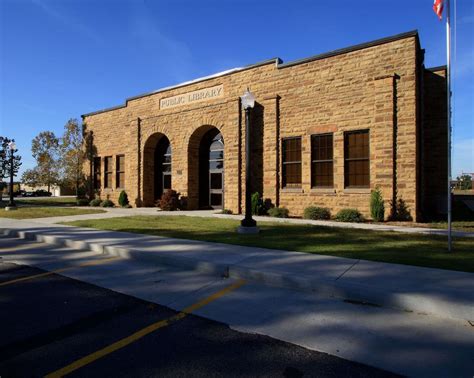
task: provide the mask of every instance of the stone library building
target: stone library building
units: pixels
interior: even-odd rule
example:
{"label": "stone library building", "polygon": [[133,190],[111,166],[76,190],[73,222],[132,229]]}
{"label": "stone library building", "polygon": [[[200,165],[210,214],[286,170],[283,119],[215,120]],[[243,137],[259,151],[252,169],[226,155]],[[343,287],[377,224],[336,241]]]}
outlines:
{"label": "stone library building", "polygon": [[306,206],[328,207],[333,215],[342,208],[355,208],[370,219],[369,205],[371,189],[380,188],[388,210],[396,201],[403,201],[413,220],[427,219],[445,211],[447,168],[447,134],[446,67],[426,68],[418,32],[412,31],[286,63],[277,58],[234,69],[126,99],[124,104],[82,115],[89,159],[84,169],[97,196],[117,202],[120,191],[125,190],[133,207],[154,206],[167,189],[177,190],[188,210],[229,208],[234,214],[243,213],[245,204],[246,130],[241,98],[248,87],[255,97],[255,106],[250,110],[249,135],[250,146],[251,192],[258,192],[270,206],[286,207],[292,216],[301,216]]}

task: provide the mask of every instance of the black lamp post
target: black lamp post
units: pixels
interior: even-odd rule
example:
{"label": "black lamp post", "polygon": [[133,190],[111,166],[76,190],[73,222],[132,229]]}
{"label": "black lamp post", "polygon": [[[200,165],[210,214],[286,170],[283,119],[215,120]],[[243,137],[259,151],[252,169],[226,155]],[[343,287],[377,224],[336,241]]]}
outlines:
{"label": "black lamp post", "polygon": [[245,111],[246,134],[246,169],[245,192],[245,218],[241,222],[241,226],[239,226],[238,231],[240,233],[254,234],[259,232],[256,221],[252,217],[250,185],[250,172],[251,168],[250,163],[250,111],[254,108],[255,102],[255,96],[247,89],[241,98],[242,106]]}
{"label": "black lamp post", "polygon": [[8,204],[5,210],[14,210],[16,209],[16,205],[14,199],[14,190],[13,186],[14,178],[14,151],[16,150],[16,146],[15,142],[11,141],[8,145],[10,152],[10,199]]}

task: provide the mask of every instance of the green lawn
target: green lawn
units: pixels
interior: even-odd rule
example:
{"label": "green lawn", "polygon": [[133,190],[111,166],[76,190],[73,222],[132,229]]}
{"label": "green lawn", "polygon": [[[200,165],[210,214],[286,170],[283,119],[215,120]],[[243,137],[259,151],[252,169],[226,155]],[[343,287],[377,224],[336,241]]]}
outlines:
{"label": "green lawn", "polygon": [[[452,223],[452,230],[458,231],[469,232],[474,232],[474,221],[455,221],[453,222]],[[441,229],[447,229],[447,222],[433,222],[426,225],[429,227]]]}
{"label": "green lawn", "polygon": [[13,211],[6,211],[0,207],[0,217],[6,218],[17,219],[23,219],[42,218],[46,217],[67,216],[71,215],[92,214],[101,213],[105,212],[104,210],[94,209],[81,209],[71,208],[49,207],[18,207],[18,209]]}
{"label": "green lawn", "polygon": [[131,216],[133,217],[115,218],[103,220],[87,220],[64,223],[71,225],[109,230],[113,230],[190,239],[295,251],[394,263],[474,272],[474,238],[457,238],[454,243],[455,253],[449,255],[446,251],[446,237],[388,232],[379,232],[363,230],[335,228],[307,225],[295,225],[263,222],[259,224],[262,232],[258,235],[242,235],[235,233],[240,221],[226,219],[179,216]]}
{"label": "green lawn", "polygon": [[[18,206],[76,206],[76,197],[50,197],[38,198],[18,197],[14,199]],[[4,203],[8,203],[8,198],[4,198]]]}

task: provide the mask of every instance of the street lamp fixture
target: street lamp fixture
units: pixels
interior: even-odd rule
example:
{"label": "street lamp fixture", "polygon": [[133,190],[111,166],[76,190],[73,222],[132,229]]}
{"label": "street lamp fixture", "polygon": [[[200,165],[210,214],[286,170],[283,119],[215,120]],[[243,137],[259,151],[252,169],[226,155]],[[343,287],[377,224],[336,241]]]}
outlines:
{"label": "street lamp fixture", "polygon": [[259,232],[256,221],[252,218],[251,199],[250,171],[251,167],[250,162],[250,111],[255,107],[255,98],[248,88],[241,97],[241,101],[242,107],[245,111],[246,132],[245,137],[246,143],[246,169],[245,192],[245,218],[241,222],[241,224],[238,228],[238,233],[247,234],[255,234]]}
{"label": "street lamp fixture", "polygon": [[16,205],[14,199],[14,190],[13,186],[14,176],[14,153],[16,150],[16,145],[14,141],[11,141],[8,145],[8,147],[10,151],[10,199],[8,204],[5,208],[6,211],[12,210],[16,210]]}

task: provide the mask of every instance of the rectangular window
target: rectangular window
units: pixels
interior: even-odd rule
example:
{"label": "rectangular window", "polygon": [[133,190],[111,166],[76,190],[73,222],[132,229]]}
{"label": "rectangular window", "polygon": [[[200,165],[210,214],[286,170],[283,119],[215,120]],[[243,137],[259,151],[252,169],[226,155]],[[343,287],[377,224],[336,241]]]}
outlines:
{"label": "rectangular window", "polygon": [[94,157],[93,164],[93,185],[95,190],[99,190],[101,187],[101,158],[99,157]]}
{"label": "rectangular window", "polygon": [[321,187],[333,187],[333,134],[324,134],[320,135],[315,135],[311,136],[311,186],[316,188]]}
{"label": "rectangular window", "polygon": [[282,184],[283,188],[300,188],[302,180],[301,179],[301,137],[294,137],[292,138],[286,138],[282,140]]}
{"label": "rectangular window", "polygon": [[104,160],[104,188],[111,188],[112,184],[112,157],[105,157]]}
{"label": "rectangular window", "polygon": [[116,158],[116,188],[124,188],[125,180],[125,159],[124,155],[117,155]]}
{"label": "rectangular window", "polygon": [[370,186],[369,163],[369,130],[361,130],[363,131],[348,132],[344,134],[344,147],[345,169],[345,187],[350,188],[352,187],[357,188],[367,188]]}

